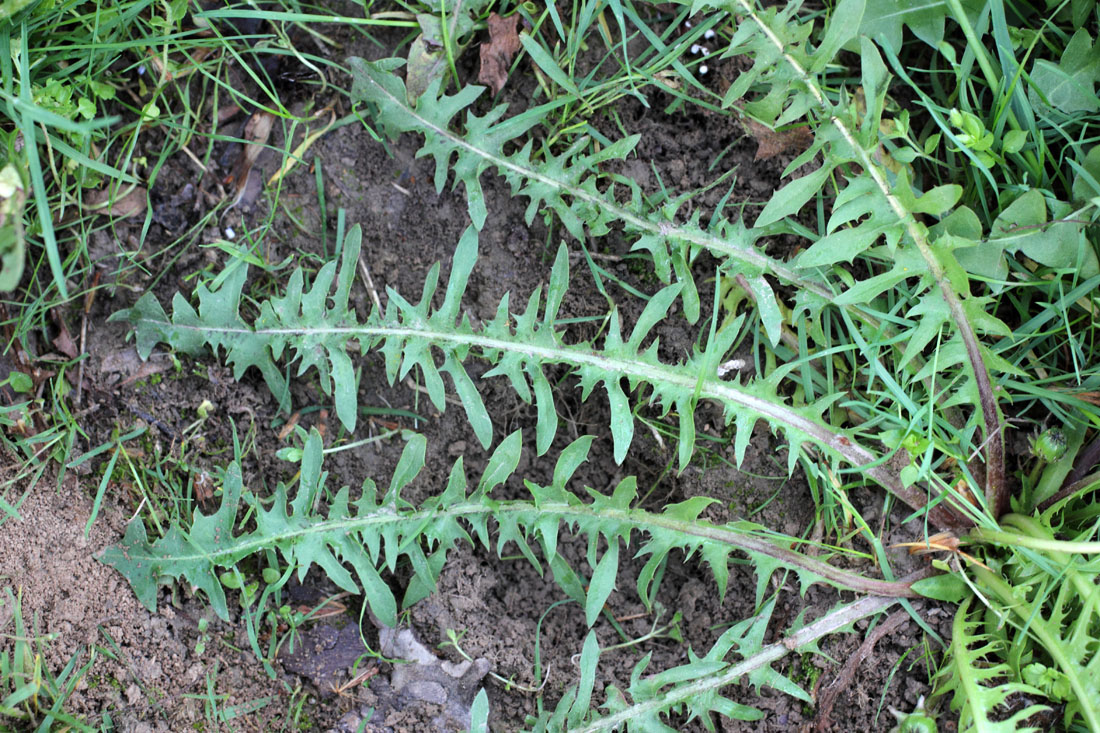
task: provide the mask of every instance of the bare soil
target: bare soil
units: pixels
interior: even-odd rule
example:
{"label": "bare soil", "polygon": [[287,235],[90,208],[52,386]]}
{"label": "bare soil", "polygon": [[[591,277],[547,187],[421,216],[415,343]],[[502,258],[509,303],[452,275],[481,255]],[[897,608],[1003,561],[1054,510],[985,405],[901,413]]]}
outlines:
{"label": "bare soil", "polygon": [[[116,731],[352,729],[375,708],[364,730],[429,731],[447,726],[447,706],[394,693],[395,666],[368,658],[359,668],[379,667],[368,684],[334,694],[329,687],[349,680],[348,661],[325,658],[348,651],[339,628],[359,624],[357,599],[344,599],[348,613],[311,624],[315,656],[278,660],[271,679],[251,651],[240,615],[226,625],[186,588],[162,588],[155,613],[142,608],[122,577],[94,557],[119,540],[144,497],[138,483],[124,474],[111,481],[95,522],[84,532],[109,451],[58,478],[53,469],[34,485],[18,484],[4,498],[18,504],[19,518],[0,526],[0,585],[21,592],[23,613],[50,642],[44,647],[46,667],[58,671],[75,655],[97,655],[66,710]],[[106,280],[87,319],[88,344],[74,457],[141,425],[148,431],[128,446],[142,466],[162,465],[186,485],[187,505],[160,507],[166,518],[216,506],[218,495],[201,502],[206,472],[230,461],[234,428],[242,439],[245,485],[262,494],[294,469],[275,457],[286,418],[255,372],[234,381],[231,370],[209,356],[198,362],[159,349],[147,365],[136,358],[125,326],[106,320],[151,288],[165,305],[175,291],[191,293],[190,275],[203,267],[222,268],[227,256],[217,248],[169,246],[203,217],[236,153],[220,143],[214,158],[226,165],[202,177],[190,158],[177,152],[151,183],[154,216],[143,241],[140,218],[103,229],[90,243],[106,279],[118,269],[127,242],[139,244],[143,268]],[[271,222],[260,253],[266,262],[312,265],[333,251],[337,209],[364,228],[364,256],[382,299],[387,287],[416,298],[430,266],[441,261],[446,272],[454,245],[468,223],[464,192],[433,188],[434,162],[414,157],[421,142],[411,135],[385,146],[356,124],[326,134],[310,148],[309,158],[322,169],[328,211],[319,210],[315,173],[303,165],[286,178],[273,212],[274,191],[265,191],[202,226],[192,238],[204,243]],[[516,691],[486,677],[455,676],[455,695],[488,689],[493,730],[517,731],[540,706],[550,709],[579,674],[574,662],[587,632],[582,611],[522,558],[499,559],[482,548],[464,547],[450,556],[435,593],[403,617],[425,648],[446,661],[461,662],[454,650],[440,647],[450,630],[460,632],[463,649],[499,676],[532,685],[536,636],[547,683],[539,694]],[[515,475],[539,481],[552,473],[554,452],[578,434],[599,435],[579,481],[606,492],[624,476],[637,475],[649,508],[699,495],[718,499],[709,516],[718,522],[745,516],[782,532],[801,534],[814,526],[813,501],[804,477],[786,475],[786,448],[759,428],[739,472],[728,441],[708,443],[708,456],[677,476],[674,446],[641,428],[624,465],[612,462],[606,403],[598,394],[582,403],[575,382],[565,377],[558,394],[564,426],[548,459],[526,455]],[[624,126],[643,135],[637,156],[622,168],[648,191],[697,189],[714,178],[709,161],[738,169],[730,206],[766,200],[789,158],[755,162],[756,143],[733,118],[696,112],[660,113],[670,100],[655,91],[649,110],[628,99],[617,108]],[[668,615],[678,610],[683,643],[666,637],[602,656],[594,699],[611,683],[625,689],[636,661],[650,652],[652,672],[684,663],[689,648],[703,654],[730,624],[753,614],[756,577],[748,566],[733,566],[728,592],[720,599],[706,566],[694,558],[670,565],[658,596]],[[525,202],[511,199],[501,178],[483,175],[490,217],[480,236],[480,259],[463,304],[472,315],[486,320],[507,291],[517,304],[548,277],[550,259],[564,232],[524,222]],[[897,617],[838,696],[822,730],[887,730],[895,723],[887,707],[908,711],[928,691],[934,644],[910,617]],[[436,414],[423,394],[405,383],[388,385],[379,358],[362,359],[361,404],[417,412],[422,421],[396,420],[428,436],[428,465],[405,495],[415,503],[439,490],[456,456],[463,456],[470,476],[479,476],[487,459],[457,406]],[[761,722],[713,721],[723,731],[811,731],[815,706],[745,684],[727,694],[766,713]],[[820,655],[793,655],[776,666],[819,699],[874,626],[827,639]],[[325,461],[331,484],[358,487],[368,475],[385,486],[404,444],[390,440],[335,454]],[[796,581],[775,577],[782,590],[767,640],[773,641],[798,619],[815,619],[843,599],[841,593],[819,586],[800,596]],[[653,624],[634,588],[641,561],[626,561],[608,607],[628,637],[642,636]],[[520,427],[533,436],[534,413],[508,389],[490,380],[483,395],[498,437]],[[597,243],[600,266],[646,293],[659,287],[646,266],[629,258],[629,244],[612,235]],[[606,308],[575,241],[574,277],[562,317],[598,316]],[[295,382],[292,396],[303,426],[324,425],[331,439],[339,425],[319,410],[330,406],[311,374]],[[673,320],[660,331],[664,352],[674,359],[694,343],[696,331]],[[882,496],[867,489],[852,496],[872,526],[892,527],[899,517],[881,517]],[[514,114],[531,98],[535,81],[522,70],[502,95]],[[700,409],[699,433],[719,437],[725,431],[718,409]],[[930,604],[912,604],[944,636],[950,614]],[[587,572],[584,537],[561,543],[574,567]],[[254,274],[256,292],[268,292],[285,278],[286,271]],[[594,626],[602,648],[623,641],[606,618]],[[302,598],[322,598],[329,587],[314,568]],[[340,53],[379,57],[380,49],[344,35],[350,46]],[[726,191],[722,186],[699,197],[694,205],[712,208]],[[380,649],[379,630],[367,621],[361,631],[373,649]],[[215,407],[198,429],[191,428],[203,399]],[[370,304],[360,282],[353,295],[362,314]],[[703,730],[701,721],[673,720],[679,730]],[[500,492],[519,497],[524,490],[517,477]],[[64,317],[77,333],[82,313],[76,308]],[[144,143],[152,150],[166,141],[152,130]],[[620,134],[603,118],[592,121],[613,138]],[[700,278],[713,274],[713,261],[697,262]],[[173,495],[150,484],[144,490],[163,499]],[[243,117],[226,124],[228,134],[238,134]],[[277,154],[258,168],[268,171],[282,162]],[[634,299],[620,298],[629,322]],[[713,83],[722,84],[723,67],[715,65]],[[363,430],[381,432],[387,417]],[[477,73],[469,57],[461,73]]]}

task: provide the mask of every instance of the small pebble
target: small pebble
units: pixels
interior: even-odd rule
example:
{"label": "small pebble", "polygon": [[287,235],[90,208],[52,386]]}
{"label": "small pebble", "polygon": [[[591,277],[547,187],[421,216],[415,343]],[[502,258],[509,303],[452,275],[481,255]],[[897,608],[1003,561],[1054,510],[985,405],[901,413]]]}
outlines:
{"label": "small pebble", "polygon": [[235,230],[231,227],[226,227],[224,231],[226,238],[231,240],[235,238]]}

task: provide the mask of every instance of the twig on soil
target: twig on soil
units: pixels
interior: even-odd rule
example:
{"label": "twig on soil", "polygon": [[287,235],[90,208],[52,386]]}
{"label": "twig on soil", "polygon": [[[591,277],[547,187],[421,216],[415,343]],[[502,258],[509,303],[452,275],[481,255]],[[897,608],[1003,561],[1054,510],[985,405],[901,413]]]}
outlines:
{"label": "twig on soil", "polygon": [[175,430],[161,421],[151,414],[145,411],[130,405],[126,405],[130,412],[143,420],[150,425],[156,427],[163,432],[166,436],[175,440],[179,437]]}
{"label": "twig on soil", "polygon": [[[427,388],[414,382],[411,377],[405,380],[406,387],[425,394],[430,394]],[[444,397],[447,403],[456,406],[461,407],[462,403],[460,399],[448,394]]]}
{"label": "twig on soil", "polygon": [[355,677],[340,686],[333,682],[331,686],[331,691],[340,696],[348,696],[347,691],[352,688],[362,684],[377,674],[381,668],[377,665],[373,665],[355,676]]}
{"label": "twig on soil", "polygon": [[[594,252],[589,251],[588,256],[595,260],[601,260],[611,262],[621,262],[624,258],[619,255]],[[582,252],[571,252],[569,256],[571,261],[579,261],[583,259],[586,254]]]}
{"label": "twig on soil", "polygon": [[138,518],[144,506],[147,501],[147,498],[143,496],[141,501],[135,511],[130,518],[126,521],[126,525]]}
{"label": "twig on soil", "polygon": [[359,269],[372,300],[378,313],[382,314],[382,307],[379,296],[376,289],[368,267],[361,252],[358,259]]}
{"label": "twig on soil", "polygon": [[909,612],[903,609],[894,612],[869,634],[865,640],[847,660],[836,679],[822,691],[818,698],[817,712],[813,727],[814,733],[821,733],[831,727],[831,714],[834,704],[841,693],[848,689],[859,666],[873,651],[875,644],[884,636],[892,632],[909,617]]}
{"label": "twig on soil", "polygon": [[180,149],[204,174],[210,173],[208,167],[184,144]]}
{"label": "twig on soil", "polygon": [[[96,270],[91,285],[84,299],[81,327],[80,346],[80,355],[87,355],[86,342],[88,318],[95,296],[101,275],[100,271]],[[82,393],[85,359],[81,358],[78,369],[74,407],[79,408],[82,398]]]}

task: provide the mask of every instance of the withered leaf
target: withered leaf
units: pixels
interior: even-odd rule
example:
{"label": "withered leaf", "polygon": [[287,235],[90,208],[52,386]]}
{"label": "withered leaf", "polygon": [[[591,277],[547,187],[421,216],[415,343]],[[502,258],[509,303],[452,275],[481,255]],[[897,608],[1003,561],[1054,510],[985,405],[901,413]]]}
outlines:
{"label": "withered leaf", "polygon": [[448,66],[442,39],[443,33],[439,18],[429,13],[421,13],[416,16],[421,32],[410,45],[406,67],[406,84],[407,100],[411,106],[423,95],[432,82],[443,77]]}
{"label": "withered leaf", "polygon": [[214,497],[215,482],[212,476],[206,471],[197,471],[194,476],[193,485],[194,495],[199,504],[205,506]]}
{"label": "withered leaf", "polygon": [[[101,361],[99,370],[105,385],[112,385],[116,387],[122,387],[157,373],[165,371],[171,367],[166,359],[152,358],[147,361],[142,361],[134,345],[124,349],[110,352],[104,355]],[[126,376],[122,382],[113,384],[120,376]]]}
{"label": "withered leaf", "polygon": [[223,184],[234,187],[230,197],[235,204],[240,202],[245,193],[246,188],[253,165],[259,156],[263,152],[270,136],[275,118],[273,114],[265,111],[257,111],[246,122],[243,132],[244,143],[229,175],[223,180]]}
{"label": "withered leaf", "polygon": [[780,131],[774,130],[753,120],[746,118],[741,121],[747,132],[755,139],[758,144],[755,160],[767,160],[788,152],[797,154],[807,149],[813,143],[813,136],[806,127],[796,127]]}
{"label": "withered leaf", "polygon": [[248,144],[243,147],[242,154],[250,163],[255,161],[270,137],[272,126],[275,119],[274,114],[267,112],[256,112],[249,119],[244,127],[243,136]]}
{"label": "withered leaf", "polygon": [[234,103],[228,103],[219,108],[216,113],[217,123],[219,126],[229,121],[242,111],[242,108],[238,105]]}
{"label": "withered leaf", "polygon": [[83,208],[89,212],[105,214],[115,218],[124,219],[145,213],[147,202],[147,188],[139,186],[124,188],[120,187],[116,184],[111,184],[104,188],[86,193],[83,202]]}
{"label": "withered leaf", "polygon": [[144,379],[167,370],[170,365],[162,361],[157,361],[149,360],[141,363],[137,370],[125,379],[118,383],[117,387],[119,388],[127,386],[139,380]]}
{"label": "withered leaf", "polygon": [[480,45],[480,68],[477,82],[489,85],[494,94],[499,94],[507,82],[509,65],[521,46],[517,31],[519,16],[515,15],[505,18],[495,13],[491,13],[488,19],[489,41]]}
{"label": "withered leaf", "polygon": [[59,309],[55,308],[50,310],[50,314],[55,322],[59,330],[57,337],[52,340],[53,345],[63,354],[70,359],[75,359],[79,354],[79,350],[74,342],[61,313]]}

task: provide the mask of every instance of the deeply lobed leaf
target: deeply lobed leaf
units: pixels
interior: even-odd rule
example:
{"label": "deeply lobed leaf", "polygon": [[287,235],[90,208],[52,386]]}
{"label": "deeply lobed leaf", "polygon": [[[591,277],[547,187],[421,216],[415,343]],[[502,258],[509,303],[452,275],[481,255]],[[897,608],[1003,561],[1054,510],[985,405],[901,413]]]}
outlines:
{"label": "deeply lobed leaf", "polygon": [[[656,340],[643,349],[653,327],[665,318],[680,286],[670,285],[653,296],[629,336],[625,340],[614,312],[601,349],[595,342],[566,343],[556,326],[557,310],[568,282],[568,257],[563,245],[556,258],[544,306],[539,290],[532,294],[524,313],[514,317],[503,300],[494,318],[478,329],[458,314],[459,293],[464,292],[477,256],[477,237],[472,228],[460,239],[442,307],[432,309],[438,269],[429,274],[420,301],[413,305],[391,289],[385,314],[375,312],[361,325],[347,305],[346,293],[359,253],[360,229],[350,229],[338,271],[324,266],[307,294],[300,271],[293,273],[287,295],[261,304],[261,315],[250,328],[237,315],[244,269],[215,293],[200,288],[200,314],[184,305],[169,319],[148,294],[133,308],[115,315],[134,324],[145,354],[161,338],[174,347],[194,353],[206,344],[226,349],[239,370],[254,364],[269,374],[278,374],[274,359],[292,345],[300,374],[312,366],[318,370],[323,391],[338,398],[337,413],[347,429],[354,429],[358,385],[346,349],[354,338],[363,354],[374,348],[382,352],[391,384],[417,367],[433,403],[441,412],[447,407],[442,373],[449,374],[480,442],[488,448],[493,430],[480,397],[464,366],[474,348],[495,367],[485,376],[505,376],[522,399],[535,399],[539,451],[548,448],[557,430],[556,408],[542,369],[560,363],[575,370],[584,400],[599,386],[608,394],[615,459],[622,462],[633,439],[633,415],[622,380],[633,391],[643,384],[650,389],[650,400],[664,415],[674,410],[680,417],[680,463],[685,466],[694,449],[694,411],[700,400],[714,400],[723,407],[725,421],[736,424],[735,454],[742,461],[754,425],[759,419],[785,434],[789,446],[788,467],[793,470],[799,446],[807,441],[858,468],[918,510],[927,503],[923,494],[908,487],[851,433],[828,425],[822,414],[839,395],[827,395],[808,406],[787,405],[777,390],[785,371],[745,384],[720,378],[716,372],[739,333],[741,319],[728,323],[678,365],[660,362]],[[932,510],[933,522],[947,527],[960,521],[942,505]],[[335,277],[337,297],[326,307],[324,297]],[[212,323],[202,319],[212,309]]]}

